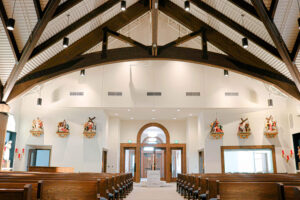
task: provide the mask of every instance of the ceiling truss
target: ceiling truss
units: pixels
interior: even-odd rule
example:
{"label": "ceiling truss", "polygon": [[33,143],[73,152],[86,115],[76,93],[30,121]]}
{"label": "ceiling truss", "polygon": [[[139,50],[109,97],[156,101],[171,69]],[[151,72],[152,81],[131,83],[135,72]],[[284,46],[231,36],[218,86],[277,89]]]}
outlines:
{"label": "ceiling truss", "polygon": [[[284,91],[294,97],[300,99],[299,89],[297,91],[298,81],[296,78],[294,83],[270,66],[207,24],[168,0],[142,0],[129,7],[125,12],[120,13],[81,38],[66,49],[54,56],[18,81],[17,80],[18,75],[28,60],[39,54],[60,40],[65,36],[73,32],[88,22],[116,5],[121,0],[109,0],[36,47],[35,46],[47,23],[54,18],[81,2],[83,0],[69,0],[58,6],[59,0],[53,0],[51,5],[47,5],[44,12],[42,11],[39,0],[33,0],[39,21],[32,33],[31,38],[26,44],[19,59],[16,52],[15,58],[19,61],[14,68],[4,88],[4,101],[12,99],[36,85],[49,79],[76,70],[96,64],[134,59],[171,59],[193,62],[203,63],[227,69],[253,77],[277,86],[280,90]],[[213,16],[235,31],[248,38],[253,42],[274,56],[284,61],[287,65],[296,58],[299,48],[299,33],[292,53],[286,52],[276,44],[276,40],[272,37],[277,49],[267,42],[217,10],[205,3],[198,0],[190,0],[194,5]],[[151,10],[152,34],[152,46],[148,47],[132,39],[117,32],[123,27],[147,12]],[[158,9],[181,24],[189,29],[193,32],[163,46],[158,46]],[[237,0],[227,0],[229,1],[264,23],[271,36],[267,23],[273,19],[277,8],[278,0],[273,0],[268,12],[260,0],[251,0],[254,6],[245,1]],[[111,50],[107,49],[108,35],[112,36],[132,45],[135,47]],[[202,50],[174,47],[180,44],[196,37],[201,35],[202,41]],[[94,54],[81,55],[99,43],[102,42],[102,52]],[[210,52],[207,51],[207,43],[209,42],[228,55],[223,55]],[[0,2],[1,19],[5,21],[5,12],[2,0]],[[13,40],[13,34],[7,33],[12,49],[14,49]],[[265,11],[260,10],[258,6],[263,6]],[[180,55],[180,59],[176,59],[175,54]],[[32,41],[33,36],[37,36],[36,40]],[[284,42],[282,41],[281,47],[285,46]],[[142,49],[146,51],[137,51],[137,49]],[[275,34],[275,38],[281,38]]]}

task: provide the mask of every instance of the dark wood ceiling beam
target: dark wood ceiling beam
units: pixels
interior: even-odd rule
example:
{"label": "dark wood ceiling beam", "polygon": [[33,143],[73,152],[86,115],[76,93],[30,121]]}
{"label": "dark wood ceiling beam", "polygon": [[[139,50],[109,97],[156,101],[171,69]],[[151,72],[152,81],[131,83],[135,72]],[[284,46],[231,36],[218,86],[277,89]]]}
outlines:
{"label": "dark wood ceiling beam", "polygon": [[260,20],[260,18],[256,11],[254,7],[245,1],[243,0],[227,0],[230,2],[246,12],[247,13],[251,15],[259,20]]}
{"label": "dark wood ceiling beam", "polygon": [[51,37],[47,40],[42,43],[35,48],[30,57],[31,58],[39,54],[54,44],[82,26],[87,23],[94,18],[105,12],[117,4],[121,0],[109,0],[81,18],[56,34]]}
{"label": "dark wood ceiling beam", "polygon": [[271,19],[275,19],[274,18],[278,4],[279,0],[272,0],[271,5],[269,11],[269,15]]}
{"label": "dark wood ceiling beam", "polygon": [[66,60],[58,64],[27,75],[18,81],[13,90],[9,98],[9,101],[13,99],[37,85],[57,77],[86,68],[108,64],[130,61],[141,60],[164,60],[171,61],[169,60],[197,63],[229,70],[241,74],[266,82],[273,85],[282,91],[300,100],[300,94],[293,82],[280,73],[271,71],[255,66],[245,64],[229,56],[210,52],[209,51],[207,59],[203,59],[202,56],[203,52],[197,49],[177,47],[171,47],[162,52],[155,57],[145,51],[141,51],[139,47],[129,47],[125,48],[122,48],[107,50],[107,57],[104,59],[101,58],[101,52],[99,52],[81,55],[75,57],[70,60]]}
{"label": "dark wood ceiling beam", "polygon": [[293,62],[290,56],[290,54],[282,37],[279,31],[276,26],[270,18],[268,14],[268,12],[265,7],[262,0],[251,0],[252,3],[260,17],[266,28],[273,41],[279,52],[281,57],[292,77],[296,85],[300,92],[300,75],[299,71],[297,67]]}
{"label": "dark wood ceiling beam", "polygon": [[14,36],[13,31],[9,31],[6,27],[7,25],[8,17],[2,0],[0,0],[0,15],[1,21],[3,25],[4,29],[4,33],[5,32],[7,37],[13,54],[16,61],[18,61],[20,58],[20,53]]}
{"label": "dark wood ceiling beam", "polygon": [[206,31],[205,28],[202,32],[202,36],[201,34],[202,38],[202,58],[204,59],[208,59],[208,47],[207,42]]}
{"label": "dark wood ceiling beam", "polygon": [[298,32],[298,34],[292,50],[291,55],[291,59],[294,63],[295,62],[299,52],[300,44],[300,32]]}
{"label": "dark wood ceiling beam", "polygon": [[144,50],[149,51],[149,48],[143,44],[139,42],[134,40],[131,38],[121,34],[116,31],[111,30],[107,28],[107,31],[111,36],[116,38],[126,43],[128,43],[133,46],[136,46]]}
{"label": "dark wood ceiling beam", "polygon": [[159,47],[158,52],[159,53],[164,50],[168,48],[173,46],[177,46],[188,41],[193,39],[200,35],[200,34],[203,30],[204,29],[200,29],[196,31],[195,31],[184,36],[180,37],[177,39],[164,45]]}
{"label": "dark wood ceiling beam", "polygon": [[151,0],[150,8],[151,10],[152,33],[152,55],[155,56],[157,55],[158,49],[158,4],[158,0]]}
{"label": "dark wood ceiling beam", "polygon": [[10,93],[20,74],[28,60],[34,48],[48,23],[52,18],[53,15],[59,4],[60,0],[51,0],[50,2],[49,0],[47,7],[41,20],[38,21],[27,41],[23,49],[19,62],[16,63],[6,83],[4,90],[4,95],[3,99],[5,102]]}
{"label": "dark wood ceiling beam", "polygon": [[251,53],[239,45],[229,38],[214,29],[207,24],[196,17],[189,12],[187,12],[182,8],[175,4],[170,1],[164,1],[165,6],[160,6],[160,11],[164,13],[168,16],[172,18],[183,25],[187,28],[192,31],[196,31],[204,27],[206,31],[206,35],[208,42],[222,51],[240,61],[241,62],[254,66],[258,66],[275,72],[279,72],[273,68]]}
{"label": "dark wood ceiling beam", "polygon": [[69,0],[65,2],[60,5],[59,6],[55,12],[52,19],[53,19],[65,12],[79,3],[83,1],[84,0]]}
{"label": "dark wood ceiling beam", "polygon": [[127,8],[125,12],[121,12],[101,25],[72,44],[67,48],[57,54],[38,67],[30,73],[33,73],[37,71],[43,70],[52,66],[58,65],[73,59],[74,57],[82,54],[101,42],[103,38],[103,28],[107,26],[110,30],[117,31],[124,27],[144,14],[150,10],[148,6],[145,7],[143,1],[140,1]]}
{"label": "dark wood ceiling beam", "polygon": [[42,17],[43,15],[43,13],[41,6],[40,1],[40,0],[33,0],[34,6],[35,6],[36,14],[39,21]]}
{"label": "dark wood ceiling beam", "polygon": [[245,28],[228,17],[214,8],[210,6],[202,1],[198,0],[191,0],[192,3],[199,8],[204,11],[215,17],[218,20],[222,22],[231,28],[235,31],[243,35],[262,48],[273,55],[281,59],[281,58],[276,48],[250,31]]}

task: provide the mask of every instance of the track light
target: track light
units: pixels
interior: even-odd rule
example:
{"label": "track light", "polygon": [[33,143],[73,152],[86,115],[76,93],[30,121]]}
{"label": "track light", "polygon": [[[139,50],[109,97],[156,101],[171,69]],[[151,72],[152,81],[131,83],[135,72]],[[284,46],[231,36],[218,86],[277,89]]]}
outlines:
{"label": "track light", "polygon": [[63,47],[66,48],[69,46],[69,38],[68,37],[64,37],[63,42]]}
{"label": "track light", "polygon": [[242,39],[242,44],[244,48],[247,48],[248,46],[248,39],[246,37]]}
{"label": "track light", "polygon": [[7,22],[7,29],[11,31],[14,30],[15,20],[13,18],[9,18]]}
{"label": "track light", "polygon": [[191,11],[190,10],[190,2],[187,0],[184,2],[184,7],[187,12]]}
{"label": "track light", "polygon": [[38,98],[37,101],[37,105],[41,106],[42,104],[42,98]]}
{"label": "track light", "polygon": [[272,99],[268,99],[268,106],[271,107],[273,106],[273,100]]}
{"label": "track light", "polygon": [[126,10],[126,2],[127,1],[123,0],[121,2],[121,10],[124,11]]}
{"label": "track light", "polygon": [[80,71],[80,76],[85,76],[85,69],[84,69]]}
{"label": "track light", "polygon": [[229,76],[229,71],[228,70],[224,70],[224,76],[227,76],[225,77]]}

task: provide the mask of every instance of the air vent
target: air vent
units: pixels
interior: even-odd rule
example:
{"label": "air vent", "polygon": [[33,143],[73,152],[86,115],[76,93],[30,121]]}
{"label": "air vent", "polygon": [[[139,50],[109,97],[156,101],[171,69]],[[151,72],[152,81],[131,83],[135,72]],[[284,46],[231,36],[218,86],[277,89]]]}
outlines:
{"label": "air vent", "polygon": [[160,96],[163,94],[160,92],[147,92],[147,96]]}
{"label": "air vent", "polygon": [[70,92],[70,96],[84,96],[84,92]]}
{"label": "air vent", "polygon": [[200,92],[186,92],[186,96],[200,96]]}
{"label": "air vent", "polygon": [[239,93],[237,92],[225,92],[225,96],[239,96]]}
{"label": "air vent", "polygon": [[122,92],[115,92],[109,91],[108,94],[108,96],[122,96]]}

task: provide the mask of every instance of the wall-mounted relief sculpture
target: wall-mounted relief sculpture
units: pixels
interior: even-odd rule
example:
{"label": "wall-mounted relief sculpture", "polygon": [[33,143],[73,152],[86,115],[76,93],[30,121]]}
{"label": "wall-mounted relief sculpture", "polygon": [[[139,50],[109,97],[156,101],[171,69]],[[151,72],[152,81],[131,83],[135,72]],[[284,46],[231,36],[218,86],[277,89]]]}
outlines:
{"label": "wall-mounted relief sculpture", "polygon": [[277,123],[273,118],[273,117],[271,114],[269,118],[267,116],[266,121],[265,127],[264,134],[267,138],[273,138],[278,134]]}
{"label": "wall-mounted relief sculpture", "polygon": [[44,133],[44,128],[42,120],[38,119],[40,118],[38,116],[36,120],[35,118],[32,123],[32,130],[31,128],[30,133],[34,136],[38,137]]}
{"label": "wall-mounted relief sculpture", "polygon": [[245,119],[241,118],[241,121],[238,128],[238,136],[242,139],[246,139],[251,135],[251,131],[249,123],[248,118]]}
{"label": "wall-mounted relief sculpture", "polygon": [[211,126],[211,130],[210,133],[213,138],[217,139],[221,139],[223,137],[224,133],[222,129],[222,125],[220,125],[219,121],[216,119],[212,124],[211,122],[210,128]]}
{"label": "wall-mounted relief sculpture", "polygon": [[63,138],[67,137],[70,133],[69,125],[67,123],[65,119],[63,122],[59,122],[58,124],[58,128],[57,133],[59,136],[59,137],[63,137]]}
{"label": "wall-mounted relief sculpture", "polygon": [[96,126],[93,120],[97,117],[90,118],[90,116],[88,122],[87,121],[84,125],[84,130],[83,134],[88,138],[93,138],[96,134]]}

